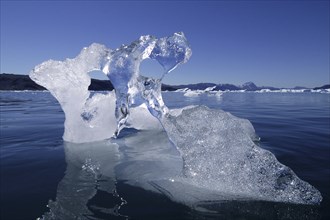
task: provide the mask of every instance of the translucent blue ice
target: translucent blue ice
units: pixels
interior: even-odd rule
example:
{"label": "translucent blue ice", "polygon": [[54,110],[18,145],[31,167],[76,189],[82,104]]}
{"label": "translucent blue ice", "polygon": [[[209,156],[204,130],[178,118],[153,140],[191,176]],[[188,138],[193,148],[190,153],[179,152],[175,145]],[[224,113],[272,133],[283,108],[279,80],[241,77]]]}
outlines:
{"label": "translucent blue ice", "polygon": [[[140,38],[129,45],[125,45],[113,51],[107,58],[108,60],[104,66],[103,71],[109,78],[115,88],[116,96],[116,106],[115,115],[117,119],[118,126],[114,136],[116,137],[125,125],[130,113],[130,108],[145,103],[152,115],[159,119],[163,117],[168,111],[163,101],[161,94],[161,81],[164,75],[176,68],[180,64],[188,61],[191,55],[191,50],[183,33],[176,33],[172,36],[158,39],[152,36],[141,36]],[[155,59],[163,66],[164,72],[160,80],[142,76],[139,72],[139,68],[142,61],[148,58]]]}
{"label": "translucent blue ice", "polygon": [[[213,110],[203,106],[187,107],[183,109],[169,110],[164,103],[161,94],[161,79],[179,65],[188,61],[191,55],[191,50],[183,33],[176,33],[172,36],[158,39],[152,36],[143,36],[129,45],[124,45],[117,49],[113,50],[107,48],[103,45],[97,44],[84,48],[76,58],[63,61],[57,61],[49,60],[35,67],[30,74],[31,79],[48,89],[57,99],[61,105],[66,117],[64,139],[71,142],[90,142],[109,138],[113,133],[116,138],[121,129],[126,126],[142,129],[160,130],[164,128],[167,136],[175,146],[182,158],[183,164],[175,166],[182,171],[181,175],[170,178],[162,172],[154,171],[158,178],[144,179],[159,191],[177,201],[189,204],[205,200],[227,198],[245,198],[305,204],[317,204],[321,202],[322,197],[319,191],[309,184],[298,178],[292,170],[278,162],[272,153],[261,148],[255,143],[257,139],[252,125],[248,120],[240,119],[230,114],[220,110]],[[108,77],[115,88],[115,92],[92,94],[87,90],[91,80],[87,73],[94,70],[102,70]],[[165,70],[159,79],[148,78],[140,74],[139,69],[141,62],[147,58],[156,59]],[[135,166],[127,176],[133,178],[135,174],[146,170],[139,170],[139,166]],[[151,134],[147,139],[152,142],[159,148],[159,140]],[[138,141],[131,146],[138,146],[142,144]],[[90,166],[88,159],[88,168],[97,166]],[[98,161],[98,157],[92,160]]]}

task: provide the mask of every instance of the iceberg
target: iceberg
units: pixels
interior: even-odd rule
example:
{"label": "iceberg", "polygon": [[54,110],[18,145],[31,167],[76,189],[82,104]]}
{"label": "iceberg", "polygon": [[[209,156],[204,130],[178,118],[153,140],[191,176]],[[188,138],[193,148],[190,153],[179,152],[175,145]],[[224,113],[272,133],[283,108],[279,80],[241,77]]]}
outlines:
{"label": "iceberg", "polygon": [[222,92],[220,91],[215,91],[213,90],[217,87],[215,86],[211,86],[213,87],[207,87],[206,89],[202,90],[193,90],[186,88],[188,89],[178,90],[176,91],[179,92],[185,92],[184,95],[184,96],[189,97],[196,97],[202,94],[206,94],[210,95],[221,96]]}
{"label": "iceberg", "polygon": [[185,91],[184,96],[189,97],[194,97],[198,96],[203,92],[201,92],[197,90],[196,91],[188,89],[189,90]]}
{"label": "iceberg", "polygon": [[[153,171],[154,175],[134,175],[138,178],[142,177],[147,181],[139,186],[167,195],[172,199],[191,206],[202,201],[212,200],[245,199],[303,204],[319,204],[322,200],[322,196],[318,190],[306,182],[298,178],[291,169],[278,162],[272,153],[258,146],[258,138],[251,123],[247,120],[238,118],[224,111],[210,109],[204,106],[190,106],[180,109],[168,109],[162,98],[161,89],[161,80],[179,65],[188,61],[192,53],[188,41],[181,32],[168,37],[158,39],[154,36],[146,35],[128,45],[124,45],[117,49],[112,50],[103,45],[95,43],[83,49],[76,58],[63,61],[57,61],[49,60],[35,67],[30,73],[31,79],[48,89],[59,102],[65,114],[65,129],[63,137],[65,141],[76,143],[95,142],[113,137],[118,139],[110,139],[111,144],[121,140],[120,131],[126,127],[140,130],[150,130],[164,132],[181,157],[183,162],[177,162],[176,171],[180,168],[180,172],[162,172],[169,166],[165,166],[160,173]],[[92,93],[87,90],[91,80],[88,73],[96,70],[104,72],[113,84],[115,91],[104,93]],[[157,60],[164,70],[160,78],[156,79],[141,75],[139,71],[140,62],[148,58]],[[105,165],[94,164],[87,158],[81,169],[93,171],[104,169]],[[133,173],[136,165],[117,173],[115,178],[129,179],[134,177]],[[197,92],[214,94],[212,87]],[[118,169],[117,158],[111,170]],[[183,189],[190,189],[189,193],[183,193]],[[193,92],[184,90],[186,95]],[[126,146],[137,146],[131,143]],[[121,148],[114,144],[115,149]],[[215,93],[220,96],[223,92]],[[157,142],[153,142],[157,149]]]}
{"label": "iceberg", "polygon": [[[168,111],[162,99],[161,92],[161,79],[168,73],[175,69],[179,64],[187,62],[191,55],[191,50],[183,33],[179,32],[171,36],[158,39],[152,36],[143,36],[129,45],[122,45],[120,48],[113,50],[107,48],[103,45],[94,43],[88,47],[85,47],[76,58],[63,61],[56,61],[50,60],[36,66],[29,74],[30,78],[40,85],[48,89],[51,93],[59,102],[65,114],[65,131],[63,136],[64,140],[72,142],[88,142],[102,140],[112,136],[117,137],[122,127],[130,127],[141,128],[145,126],[150,127],[149,120],[144,120],[143,124],[132,125],[127,123],[133,108],[138,108],[141,110],[133,111],[137,114],[145,113],[145,106],[154,117],[160,118]],[[88,73],[96,70],[102,71],[107,75],[115,88],[115,92],[111,92],[106,94],[91,94],[88,90],[91,80]],[[139,72],[140,63],[147,58],[155,59],[164,67],[164,73],[160,79],[155,79],[142,76]],[[154,125],[155,119],[151,119],[152,125]],[[135,118],[144,118],[142,117],[132,117]]]}

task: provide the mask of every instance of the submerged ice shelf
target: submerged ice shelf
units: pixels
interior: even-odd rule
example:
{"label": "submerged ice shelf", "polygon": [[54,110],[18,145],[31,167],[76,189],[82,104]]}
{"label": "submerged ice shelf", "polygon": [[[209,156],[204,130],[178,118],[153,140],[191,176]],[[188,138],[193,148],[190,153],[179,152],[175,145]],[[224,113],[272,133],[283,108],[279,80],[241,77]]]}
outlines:
{"label": "submerged ice shelf", "polygon": [[[223,198],[219,195],[231,195],[231,198],[248,198],[252,199],[305,204],[317,204],[321,202],[322,197],[318,190],[309,184],[299,179],[291,169],[279,163],[273,154],[261,148],[254,143],[257,139],[252,124],[247,120],[238,118],[228,113],[218,110],[213,110],[203,106],[192,106],[181,109],[169,110],[163,101],[161,93],[161,80],[165,75],[173,70],[180,64],[187,62],[191,55],[191,50],[183,33],[176,33],[172,36],[158,39],[152,36],[143,36],[129,45],[124,45],[117,49],[113,50],[107,48],[103,45],[95,43],[83,49],[76,58],[63,61],[57,61],[49,60],[37,66],[31,71],[30,76],[35,82],[47,88],[59,102],[65,114],[65,129],[63,137],[66,141],[78,143],[90,142],[107,139],[114,135],[116,138],[123,127],[132,127],[139,130],[164,130],[168,138],[180,153],[183,163],[182,173],[170,179],[166,176],[149,179],[144,181],[154,182],[153,188],[164,189],[161,193],[172,192],[177,192],[176,187],[189,186],[200,189],[194,191],[190,197],[171,198],[190,205],[193,198],[209,199],[211,194],[215,195],[212,199]],[[115,92],[91,94],[88,90],[91,80],[88,73],[94,70],[104,71],[114,86]],[[147,58],[156,59],[165,70],[159,79],[148,78],[140,74],[139,69],[140,63]],[[205,197],[201,196],[201,192],[214,192]],[[180,193],[169,193],[173,196]]]}

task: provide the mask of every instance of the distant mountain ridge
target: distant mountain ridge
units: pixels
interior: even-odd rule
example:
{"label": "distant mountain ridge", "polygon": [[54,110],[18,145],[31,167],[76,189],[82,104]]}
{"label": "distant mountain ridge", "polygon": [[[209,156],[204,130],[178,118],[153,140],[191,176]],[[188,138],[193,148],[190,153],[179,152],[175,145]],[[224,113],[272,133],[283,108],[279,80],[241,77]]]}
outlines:
{"label": "distant mountain ridge", "polygon": [[[0,75],[0,90],[45,90],[47,89],[37,84],[32,80],[30,79],[28,75],[20,75],[3,73],[1,74]],[[91,79],[91,85],[89,86],[89,90],[98,91],[109,90],[113,90],[113,86],[109,80],[103,80]]]}
{"label": "distant mountain ridge", "polygon": [[252,82],[247,82],[240,86],[238,86],[231,84],[224,84],[206,83],[202,83],[183,85],[179,85],[175,86],[165,85],[163,84],[162,90],[174,91],[178,89],[182,89],[187,88],[191,90],[204,90],[207,88],[212,87],[216,87],[212,90],[219,91],[219,90],[224,91],[228,90],[233,91],[242,90],[251,91],[255,91],[263,89],[276,90],[280,89],[278,88],[267,86],[263,86],[259,87],[257,86]]}
{"label": "distant mountain ridge", "polygon": [[[251,82],[247,82],[240,86],[238,86],[231,84],[200,83],[183,85],[172,85],[162,84],[162,91],[174,91],[179,89],[183,89],[187,88],[191,90],[204,90],[210,87],[214,87],[213,91],[214,90],[218,91],[219,90],[223,91],[228,90],[235,91],[239,90],[254,91],[265,89],[274,90],[278,90],[282,88],[269,87],[265,86],[260,87]],[[0,76],[0,90],[46,90],[45,88],[37,84],[30,79],[28,75],[20,75],[14,74],[2,73]],[[109,80],[105,80],[91,79],[91,85],[89,86],[89,90],[98,91],[108,91],[113,90],[113,86]],[[312,88],[316,90],[319,89],[330,89],[330,83],[323,86],[319,87]],[[309,88],[297,86],[292,89],[307,89]]]}
{"label": "distant mountain ridge", "polygon": [[20,75],[10,74],[2,73],[4,74],[0,74],[0,90],[45,90],[45,88],[37,84],[33,81],[30,79],[28,75]]}
{"label": "distant mountain ridge", "polygon": [[326,85],[319,87],[315,87],[314,90],[323,89],[330,89],[330,84],[326,84]]}

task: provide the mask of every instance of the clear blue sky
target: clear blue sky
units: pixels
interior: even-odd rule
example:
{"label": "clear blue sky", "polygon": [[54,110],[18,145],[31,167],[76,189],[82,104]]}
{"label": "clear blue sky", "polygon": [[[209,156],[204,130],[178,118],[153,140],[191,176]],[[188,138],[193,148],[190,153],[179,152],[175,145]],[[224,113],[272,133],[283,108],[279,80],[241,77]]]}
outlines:
{"label": "clear blue sky", "polygon": [[[329,1],[171,1],[34,1],[1,1],[1,72],[23,74],[28,74],[33,67],[48,59],[62,60],[75,57],[83,47],[87,46],[94,42],[104,44],[108,47],[113,49],[118,47],[122,44],[128,44],[142,35],[150,34],[159,37],[167,36],[179,31],[183,31],[191,44],[193,55],[187,64],[182,65],[165,77],[165,83],[172,84],[181,84],[205,82],[241,84],[248,81],[252,81],[259,85],[264,85],[282,87],[290,87],[298,85],[310,87],[319,86],[330,83],[329,74]],[[161,68],[153,62],[147,61],[142,64],[141,70],[148,75],[159,72]]]}

